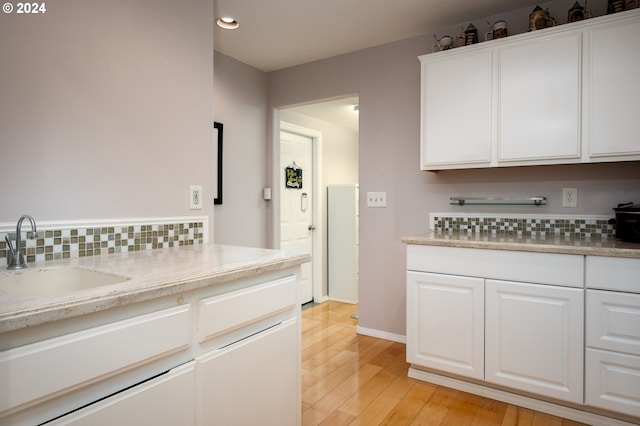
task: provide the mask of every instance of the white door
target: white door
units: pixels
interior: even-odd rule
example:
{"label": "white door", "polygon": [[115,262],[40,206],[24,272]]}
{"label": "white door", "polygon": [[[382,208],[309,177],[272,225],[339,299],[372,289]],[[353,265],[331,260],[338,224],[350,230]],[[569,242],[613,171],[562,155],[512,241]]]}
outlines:
{"label": "white door", "polygon": [[[301,281],[301,304],[313,301],[313,237],[314,233],[313,196],[313,138],[282,130],[280,136],[280,249],[303,252],[312,254],[312,262],[302,264]],[[299,169],[302,177],[301,182],[291,187],[286,186],[286,169],[294,165]]]}

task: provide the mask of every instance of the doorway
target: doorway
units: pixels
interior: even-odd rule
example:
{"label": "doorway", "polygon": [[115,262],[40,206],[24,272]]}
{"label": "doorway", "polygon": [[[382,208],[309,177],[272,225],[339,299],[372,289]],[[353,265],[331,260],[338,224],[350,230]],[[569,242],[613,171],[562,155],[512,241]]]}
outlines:
{"label": "doorway", "polygon": [[[308,284],[304,283],[306,296],[301,300],[302,304],[311,291],[313,303],[321,303],[329,299],[328,282],[329,267],[328,263],[327,216],[327,185],[358,184],[359,131],[358,106],[359,99],[356,94],[344,97],[274,110],[274,144],[274,191],[277,201],[273,224],[275,242],[284,250],[286,244],[280,238],[288,232],[281,220],[285,210],[301,209],[302,203],[301,196],[311,184],[313,191],[307,193],[308,208],[314,209],[310,225],[315,227],[312,233],[312,258],[310,291]],[[281,132],[283,130],[312,139],[313,149],[312,174],[303,168],[303,190],[287,201],[285,206],[281,206],[282,196],[288,197],[297,190],[288,190],[289,194],[284,194],[284,171],[287,165],[292,165],[294,158],[281,157],[280,137],[286,138]],[[298,232],[304,231],[304,225],[300,224]],[[282,147],[283,151],[290,148]]]}

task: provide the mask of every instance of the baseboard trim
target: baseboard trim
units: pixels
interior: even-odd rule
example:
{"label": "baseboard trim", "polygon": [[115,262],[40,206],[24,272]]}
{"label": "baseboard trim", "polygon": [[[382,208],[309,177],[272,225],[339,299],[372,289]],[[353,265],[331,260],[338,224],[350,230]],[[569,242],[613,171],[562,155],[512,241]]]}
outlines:
{"label": "baseboard trim", "polygon": [[488,387],[482,385],[429,372],[410,367],[407,375],[412,378],[473,394],[526,408],[594,426],[632,426],[635,424],[605,416],[568,407],[524,396],[501,390]]}
{"label": "baseboard trim", "polygon": [[359,334],[369,336],[406,344],[406,336],[385,332],[378,330],[361,327],[357,326],[356,332]]}

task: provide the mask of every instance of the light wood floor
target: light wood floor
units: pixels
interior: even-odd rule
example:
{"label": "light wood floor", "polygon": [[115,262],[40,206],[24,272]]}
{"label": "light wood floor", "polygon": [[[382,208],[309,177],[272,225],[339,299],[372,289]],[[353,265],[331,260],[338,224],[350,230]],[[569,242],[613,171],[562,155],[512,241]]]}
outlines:
{"label": "light wood floor", "polygon": [[582,425],[580,423],[420,381],[407,377],[408,365],[405,361],[405,345],[389,341],[356,334],[357,320],[350,315],[357,311],[357,305],[344,304],[335,302],[326,302],[302,311],[302,422],[303,426],[320,425],[478,425]]}

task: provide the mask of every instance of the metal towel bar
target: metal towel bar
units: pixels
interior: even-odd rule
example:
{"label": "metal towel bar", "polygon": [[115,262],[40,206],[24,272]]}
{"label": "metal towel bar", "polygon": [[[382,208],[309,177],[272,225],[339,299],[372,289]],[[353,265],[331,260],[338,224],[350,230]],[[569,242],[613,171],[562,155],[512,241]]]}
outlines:
{"label": "metal towel bar", "polygon": [[535,197],[526,197],[522,198],[518,197],[450,197],[450,205],[458,205],[462,206],[467,205],[530,205],[537,206],[546,205],[546,197],[537,196]]}

